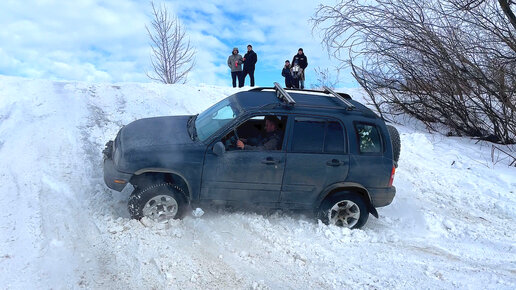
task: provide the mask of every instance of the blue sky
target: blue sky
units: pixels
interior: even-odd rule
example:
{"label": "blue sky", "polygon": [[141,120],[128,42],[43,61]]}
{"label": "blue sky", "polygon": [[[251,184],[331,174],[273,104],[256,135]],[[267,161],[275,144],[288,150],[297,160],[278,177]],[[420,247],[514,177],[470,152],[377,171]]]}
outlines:
{"label": "blue sky", "polygon": [[[150,69],[150,47],[145,25],[151,26],[151,8],[148,1],[111,0],[104,1],[92,0],[57,1],[49,0],[1,0],[0,8],[0,74],[35,78],[100,82],[151,82],[146,74]],[[154,1],[158,5],[165,2],[170,13],[179,16],[196,50],[196,66],[190,74],[188,83],[194,85],[204,84],[229,86],[231,82],[230,72],[226,62],[233,47],[238,47],[241,53],[245,53],[247,44],[252,44],[258,58],[255,75],[257,86],[272,86],[273,81],[283,82],[281,71],[284,61],[293,57],[299,47],[303,47],[309,63],[306,83],[307,87],[316,82],[314,68],[333,70],[338,64],[331,60],[322,45],[317,30],[313,34],[310,19],[319,3],[333,3],[334,1],[313,2],[309,0],[287,1],[270,0],[246,1],[205,0],[201,1]],[[357,87],[356,83],[346,70],[339,75],[340,87]]]}

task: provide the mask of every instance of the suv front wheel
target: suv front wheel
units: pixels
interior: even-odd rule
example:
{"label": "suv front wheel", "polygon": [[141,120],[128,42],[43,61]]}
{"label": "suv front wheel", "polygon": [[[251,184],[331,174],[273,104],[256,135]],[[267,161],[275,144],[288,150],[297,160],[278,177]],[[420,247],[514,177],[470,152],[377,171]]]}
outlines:
{"label": "suv front wheel", "polygon": [[320,218],[325,224],[332,225],[354,229],[363,227],[362,226],[367,222],[369,214],[366,204],[361,196],[353,192],[338,192],[326,198],[323,202],[320,208]]}
{"label": "suv front wheel", "polygon": [[128,208],[132,218],[136,219],[140,219],[144,217],[158,221],[162,221],[170,219],[180,219],[185,215],[187,207],[187,202],[184,193],[181,188],[173,184],[167,183],[159,183],[144,188],[134,190],[129,199]]}

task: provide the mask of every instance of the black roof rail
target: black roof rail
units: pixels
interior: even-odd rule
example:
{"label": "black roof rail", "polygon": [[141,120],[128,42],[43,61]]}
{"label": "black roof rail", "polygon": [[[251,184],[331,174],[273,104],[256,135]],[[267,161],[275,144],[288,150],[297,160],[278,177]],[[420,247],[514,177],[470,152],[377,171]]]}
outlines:
{"label": "black roof rail", "polygon": [[355,106],[350,102],[339,94],[334,91],[328,87],[327,86],[323,86],[324,90],[324,93],[328,93],[331,94],[338,99],[347,106],[347,110],[354,110],[355,108]]}
{"label": "black roof rail", "polygon": [[[288,90],[301,93],[306,92],[311,92],[329,94],[338,99],[342,103],[346,106],[346,110],[350,111],[356,109],[355,105],[354,105],[347,99],[352,99],[348,94],[335,92],[334,90],[326,86],[323,86],[323,90],[313,90],[307,89],[309,90],[303,89],[302,90],[296,89],[290,89]],[[260,91],[268,89],[272,89],[276,91],[277,97],[288,105],[294,106],[296,102],[284,88],[282,88],[280,84],[274,81],[274,88],[268,87],[258,87],[250,89],[249,91]]]}
{"label": "black roof rail", "polygon": [[296,104],[295,100],[283,89],[279,83],[275,82],[274,83],[274,88],[276,92],[277,97],[288,105],[292,105],[292,106]]}

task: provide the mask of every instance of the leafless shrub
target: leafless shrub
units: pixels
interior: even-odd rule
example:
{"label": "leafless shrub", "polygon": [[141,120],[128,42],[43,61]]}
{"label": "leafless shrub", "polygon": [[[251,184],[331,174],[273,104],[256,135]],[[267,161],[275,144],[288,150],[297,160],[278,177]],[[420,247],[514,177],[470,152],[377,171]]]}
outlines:
{"label": "leafless shrub", "polygon": [[425,123],[429,129],[434,130],[442,123],[450,129],[450,134],[474,136],[484,140],[506,144],[516,143],[516,28],[511,17],[511,9],[516,3],[511,0],[488,1],[476,0],[465,1],[457,0],[386,0],[362,1],[344,0],[333,6],[320,6],[313,18],[314,29],[321,29],[324,35],[324,42],[333,56],[352,69],[354,77],[367,92],[371,102],[385,119],[400,114],[409,114]]}
{"label": "leafless shrub", "polygon": [[328,68],[322,69],[318,67],[314,69],[316,76],[317,80],[315,84],[311,84],[311,88],[315,90],[320,89],[318,90],[322,90],[324,86],[334,89],[338,82],[338,76],[339,72],[340,71],[336,70],[336,76],[334,77]]}
{"label": "leafless shrub", "polygon": [[494,145],[492,145],[491,150],[491,159],[493,163],[494,164],[507,159],[510,161],[508,166],[512,166],[516,167],[516,152],[510,147],[501,148],[501,147]]}
{"label": "leafless shrub", "polygon": [[152,30],[145,26],[151,41],[152,53],[151,58],[151,62],[153,69],[153,73],[146,73],[150,79],[167,84],[186,83],[188,73],[191,71],[194,65],[194,59],[195,51],[186,37],[186,33],[177,17],[171,17],[164,4],[157,9],[152,1],[151,3],[153,11]]}

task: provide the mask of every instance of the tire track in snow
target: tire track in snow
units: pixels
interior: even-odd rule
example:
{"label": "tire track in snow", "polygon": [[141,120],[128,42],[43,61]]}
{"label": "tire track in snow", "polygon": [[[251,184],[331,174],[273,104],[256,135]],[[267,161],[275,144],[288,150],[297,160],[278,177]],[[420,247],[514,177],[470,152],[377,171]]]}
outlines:
{"label": "tire track in snow", "polygon": [[113,219],[120,211],[117,207],[117,202],[111,191],[104,187],[102,169],[102,152],[104,145],[101,140],[107,127],[114,125],[107,113],[96,103],[106,96],[99,95],[96,85],[92,85],[85,89],[75,89],[80,92],[85,101],[86,115],[82,122],[77,125],[81,143],[81,151],[78,157],[79,162],[83,162],[84,174],[82,178],[82,193],[84,197],[84,210],[87,216],[86,223],[95,230],[88,236],[90,247],[90,259],[95,260],[98,267],[85,273],[85,281],[98,287],[119,289],[124,288],[128,289],[132,285],[128,282],[126,273],[133,274],[131,270],[132,266],[120,259],[119,254],[116,250],[117,245],[110,243],[109,232],[103,231],[105,219]]}

